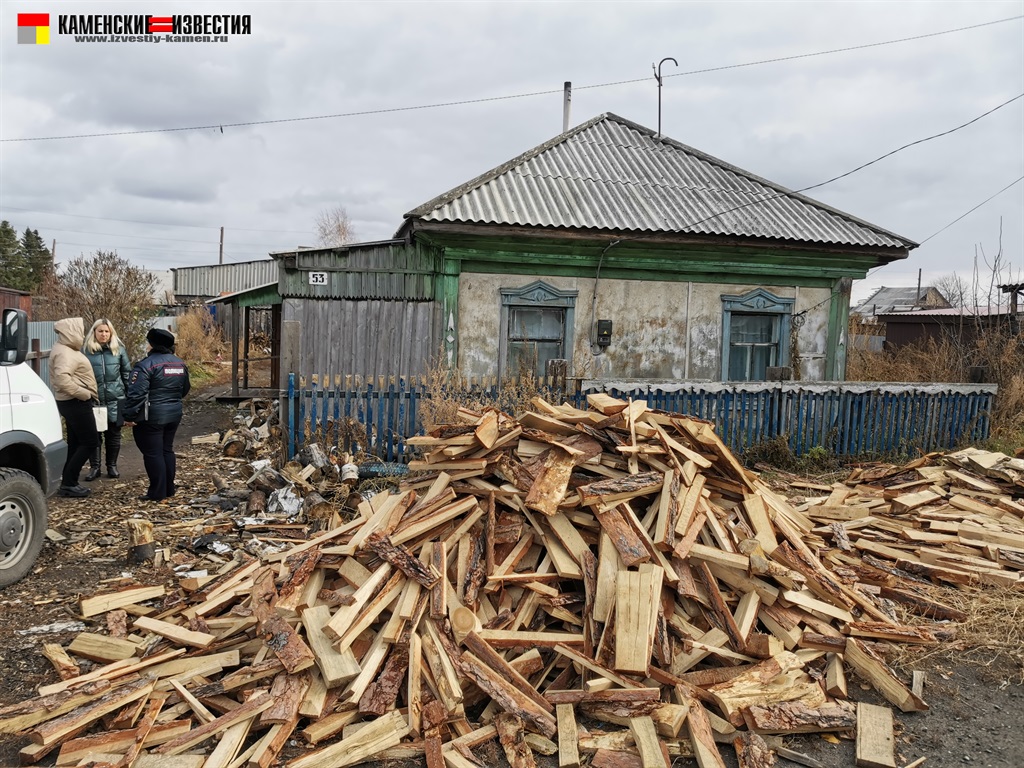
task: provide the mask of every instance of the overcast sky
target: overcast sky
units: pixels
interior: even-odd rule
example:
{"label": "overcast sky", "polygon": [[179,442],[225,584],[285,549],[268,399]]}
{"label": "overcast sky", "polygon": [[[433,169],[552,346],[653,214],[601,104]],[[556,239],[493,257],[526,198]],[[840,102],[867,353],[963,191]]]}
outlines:
{"label": "overcast sky", "polygon": [[[561,132],[563,81],[573,82],[572,126],[607,111],[654,128],[657,122],[656,86],[650,65],[667,56],[678,60],[664,64],[663,134],[795,190],[828,179],[913,141],[956,127],[1024,92],[1024,4],[1019,0],[912,2],[378,2],[24,2],[1,0],[0,42],[0,217],[57,242],[57,262],[104,248],[152,269],[217,263],[219,226],[225,226],[225,262],[261,259],[270,251],[314,244],[313,221],[320,210],[340,205],[349,211],[359,241],[389,238],[410,209]],[[1024,98],[962,130],[909,149],[809,195],[919,243],[1024,175]],[[976,252],[994,256],[1001,246],[1018,279],[1024,265],[1024,185],[1020,182],[912,252],[907,260],[876,271],[853,289],[855,301],[880,285],[914,285],[922,268],[925,283],[954,270],[969,278]],[[57,14],[251,14],[252,31],[223,43],[86,43],[58,33]],[[50,45],[18,44],[17,13],[51,13]],[[693,72],[918,36],[1012,18],[989,26],[888,45],[702,73]],[[206,125],[225,128],[41,141],[17,141],[67,135],[130,132]],[[375,114],[235,127],[228,124],[354,113]],[[409,111],[401,108],[538,93],[553,93]]]}

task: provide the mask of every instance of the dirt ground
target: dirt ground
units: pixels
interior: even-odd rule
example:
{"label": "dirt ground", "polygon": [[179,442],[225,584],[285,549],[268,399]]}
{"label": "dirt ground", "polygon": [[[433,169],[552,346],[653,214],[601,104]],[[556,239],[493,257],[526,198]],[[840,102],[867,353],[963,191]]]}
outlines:
{"label": "dirt ground", "polygon": [[[164,546],[185,548],[188,529],[178,521],[190,515],[189,500],[208,497],[213,491],[209,447],[188,445],[192,436],[214,432],[229,426],[233,408],[214,402],[211,391],[189,400],[177,441],[181,491],[172,504],[144,505],[134,499],[147,489],[142,459],[127,430],[118,466],[123,476],[117,481],[105,478],[92,483],[93,495],[85,500],[52,498],[49,525],[67,539],[47,542],[32,574],[0,594],[0,707],[32,697],[37,686],[59,679],[41,652],[43,643],[67,644],[83,629],[62,630],[48,625],[79,621],[77,601],[126,578],[144,584],[175,584],[176,578],[171,568],[128,567],[123,548],[124,520],[143,510],[159,529],[171,532],[161,539]],[[924,659],[904,659],[906,666],[896,666],[908,681],[914,668],[928,673],[924,696],[931,711],[907,715],[896,711],[898,767],[926,756],[926,767],[977,765],[989,768],[1017,768],[1024,764],[1024,676],[1020,649],[974,648]],[[808,735],[785,739],[786,746],[811,758],[826,768],[843,768],[856,765],[853,740]],[[18,766],[18,750],[28,742],[22,737],[0,736],[0,768]],[[856,677],[850,677],[850,698],[877,704],[886,703]],[[507,765],[496,749],[480,756],[493,765]],[[723,746],[722,753],[730,768],[736,764],[732,748]],[[100,623],[87,621],[87,631],[104,632]],[[538,764],[555,768],[557,758],[542,758]],[[298,744],[287,751],[291,757],[304,751]],[[53,766],[55,752],[41,764]],[[1023,621],[1023,616],[1007,616],[1007,621]],[[697,764],[680,758],[676,766]],[[781,757],[777,765],[796,765]],[[400,768],[393,760],[387,768]]]}

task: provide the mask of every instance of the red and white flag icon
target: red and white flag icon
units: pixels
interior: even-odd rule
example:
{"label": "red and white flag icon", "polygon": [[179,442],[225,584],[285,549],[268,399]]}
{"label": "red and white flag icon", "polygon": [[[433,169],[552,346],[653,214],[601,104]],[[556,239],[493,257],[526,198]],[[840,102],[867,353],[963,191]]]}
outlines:
{"label": "red and white flag icon", "polygon": [[168,33],[173,32],[173,17],[150,17],[148,21],[148,31],[150,34],[161,33]]}

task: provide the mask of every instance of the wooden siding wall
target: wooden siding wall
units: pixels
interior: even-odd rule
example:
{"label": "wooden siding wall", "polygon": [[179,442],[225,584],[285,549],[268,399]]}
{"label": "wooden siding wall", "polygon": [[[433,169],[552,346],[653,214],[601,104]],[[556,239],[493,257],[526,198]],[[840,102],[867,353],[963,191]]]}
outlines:
{"label": "wooden siding wall", "polygon": [[32,316],[32,295],[14,290],[0,288],[0,310],[9,308],[20,309],[26,312],[30,321]]}
{"label": "wooden siding wall", "polygon": [[376,376],[417,376],[425,373],[441,345],[435,318],[439,315],[434,301],[347,300],[343,299],[318,301],[305,299],[284,299],[283,321],[299,321],[301,327],[299,363],[302,371]]}
{"label": "wooden siding wall", "polygon": [[[436,274],[439,260],[438,251],[430,246],[394,242],[378,244],[356,244],[349,247],[333,250],[319,249],[299,252],[293,256],[283,257],[279,293],[286,298],[305,298],[320,299],[337,298],[354,299],[429,300],[434,298]],[[309,271],[327,271],[327,283],[313,285],[309,283]]]}

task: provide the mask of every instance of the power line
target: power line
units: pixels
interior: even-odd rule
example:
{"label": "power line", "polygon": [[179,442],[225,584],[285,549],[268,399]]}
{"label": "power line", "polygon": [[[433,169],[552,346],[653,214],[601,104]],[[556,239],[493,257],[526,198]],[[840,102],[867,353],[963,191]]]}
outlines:
{"label": "power line", "polygon": [[[101,232],[81,230],[72,230],[50,227],[45,227],[46,232],[58,232],[116,237],[124,237],[140,239],[187,243],[209,245],[217,246],[217,239],[209,240],[197,240],[174,238],[161,237],[152,235],[137,235],[122,233],[117,233]],[[233,246],[242,247],[247,247],[262,248],[266,247],[267,243],[232,243]]]}
{"label": "power line", "polygon": [[[61,241],[59,245],[76,246],[90,248],[98,248],[104,250],[119,250],[150,251],[162,253],[185,255],[201,256],[208,255],[203,250],[185,250],[145,247],[132,245],[128,246],[103,245],[92,243],[93,244],[65,241]],[[212,254],[216,256],[216,244],[211,244]]]}
{"label": "power line", "polygon": [[920,242],[923,244],[955,224],[970,214],[986,204],[1001,194],[1014,186],[1024,180],[1023,175],[991,196],[952,221]]}
{"label": "power line", "polygon": [[[218,230],[219,226],[189,224],[117,219],[117,218],[102,217],[20,208],[3,204],[0,204],[0,210],[8,210],[29,213],[34,213],[106,221],[113,221],[124,223],[144,224],[154,226],[171,227],[171,226]],[[226,227],[226,229],[240,231],[280,234],[297,234],[310,235],[310,231],[257,229],[234,227]]]}
{"label": "power line", "polygon": [[1010,99],[965,123],[941,133],[911,142],[873,160],[822,183],[802,188],[800,192],[807,191],[841,179],[910,147],[944,136],[951,134],[976,122],[1019,99],[1024,98],[1024,92]]}
{"label": "power line", "polygon": [[805,54],[800,54],[739,64],[685,72],[668,74],[664,77],[675,77],[712,72],[744,67],[801,59],[870,48],[918,40],[975,29],[1022,19],[1024,15],[1015,16],[954,29],[891,40]]}
{"label": "power line", "polygon": [[[821,187],[851,175],[911,147],[954,133],[975,123],[1014,102],[1024,97],[1022,93],[955,127],[927,137],[910,142],[846,172],[821,182],[792,191],[788,190],[755,200],[718,212],[699,220],[689,223],[686,228],[692,227],[726,214],[754,205],[767,202],[792,194],[797,194]],[[194,228],[216,229],[200,225],[180,224],[164,224],[132,220],[127,220],[23,209],[0,204],[0,209],[97,220],[164,226],[178,226]],[[141,238],[202,244],[210,242],[161,237],[46,228],[50,231],[82,233],[107,236]],[[302,231],[249,229],[231,227],[232,230],[270,233],[275,234],[309,234]],[[236,246],[262,248],[265,244],[235,243]],[[735,190],[706,188],[701,191],[727,193]],[[137,248],[137,250],[165,250],[153,249]],[[626,238],[631,240],[640,238]]]}
{"label": "power line", "polygon": [[[332,114],[229,123],[220,123],[197,126],[130,130],[98,133],[4,139],[0,142],[19,142],[48,141],[207,130],[219,130],[222,134],[225,127],[246,127],[385,114],[485,103],[561,93],[561,88],[515,94],[467,99],[414,106],[383,108]],[[665,75],[668,77],[680,77],[761,65],[846,52],[907,42],[960,32],[1022,19],[1024,15],[1019,15],[989,22],[903,38],[821,51],[709,68]],[[646,77],[590,85],[576,86],[575,90],[603,88],[648,81],[650,77]]]}
{"label": "power line", "polygon": [[[848,176],[910,147],[938,138],[949,135],[969,126],[1024,96],[1022,93],[976,117],[954,128],[911,142],[874,159],[851,170],[822,182],[791,191],[787,190],[772,195],[735,206],[690,223],[674,231],[682,232],[693,227],[724,215],[754,205],[764,203],[793,194],[798,194],[813,189],[821,187]],[[640,239],[645,236],[639,236],[635,238],[623,238],[629,240]],[[726,190],[715,190],[709,189],[701,191],[711,191],[726,192]]]}

